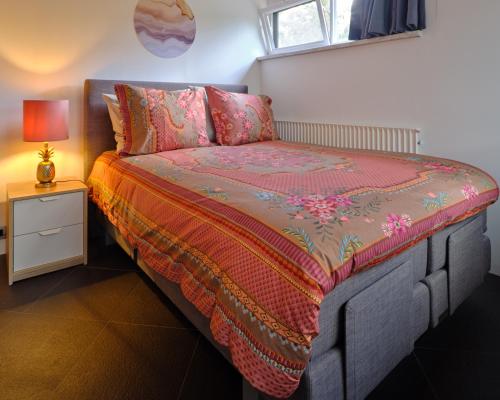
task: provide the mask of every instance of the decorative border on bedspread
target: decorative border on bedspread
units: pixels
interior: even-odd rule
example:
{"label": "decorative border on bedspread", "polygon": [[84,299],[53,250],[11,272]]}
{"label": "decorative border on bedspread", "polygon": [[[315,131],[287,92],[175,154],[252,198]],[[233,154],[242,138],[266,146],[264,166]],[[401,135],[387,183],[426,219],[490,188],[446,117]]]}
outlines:
{"label": "decorative border on bedspread", "polygon": [[[106,215],[112,224],[116,226],[132,247],[137,248],[142,258],[147,265],[168,279],[178,284],[184,296],[206,317],[210,319],[210,327],[216,341],[229,348],[233,363],[250,383],[261,390],[275,397],[288,397],[297,387],[310,355],[313,333],[305,335],[295,332],[283,325],[268,312],[260,307],[225,275],[212,260],[186,244],[172,240],[170,248],[170,256],[160,251],[139,236],[129,224],[123,221],[121,216],[108,210],[107,201],[102,198],[103,193],[107,192],[102,183],[93,178],[92,185],[99,188],[100,195],[96,195],[96,190],[92,191],[91,198]],[[317,318],[322,295],[317,284],[310,281],[313,285],[309,293],[302,287],[300,291],[315,305],[313,325],[317,323]],[[266,340],[256,339],[256,332],[267,337],[266,341],[276,342],[288,348],[288,358],[284,357],[265,344]],[[222,289],[218,294],[208,288],[204,279],[198,279],[196,275],[206,276]],[[135,218],[136,212],[131,204],[127,204],[129,218]],[[250,321],[249,325],[256,325],[256,331],[250,331],[246,325],[241,323],[242,319]],[[135,219],[137,225],[144,224],[144,218]],[[123,171],[129,178],[134,179],[130,172]],[[163,236],[166,232],[159,230],[157,236]],[[225,304],[233,304],[232,310]],[[221,294],[226,298],[222,301]]]}

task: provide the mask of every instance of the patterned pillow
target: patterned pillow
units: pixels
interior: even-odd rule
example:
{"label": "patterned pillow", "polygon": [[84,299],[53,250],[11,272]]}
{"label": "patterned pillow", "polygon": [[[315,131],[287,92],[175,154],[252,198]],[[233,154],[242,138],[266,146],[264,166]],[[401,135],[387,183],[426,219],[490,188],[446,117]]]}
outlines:
{"label": "patterned pillow", "polygon": [[211,142],[216,143],[216,136],[214,123],[212,119],[212,118],[208,104],[208,100],[205,88],[203,87],[192,86],[192,88],[198,89],[203,91],[205,100],[206,119],[207,121],[207,134],[210,141]]}
{"label": "patterned pillow", "polygon": [[113,94],[103,94],[102,96],[108,108],[108,110],[112,124],[113,130],[115,132],[116,150],[118,154],[122,153],[124,148],[125,142],[125,138],[123,132],[123,121],[121,113],[120,106],[117,96]]}
{"label": "patterned pillow", "polygon": [[148,154],[184,148],[201,147],[210,145],[207,135],[207,126],[204,101],[204,92],[195,88],[178,91],[169,91],[137,87],[118,83],[114,88],[120,104],[124,125],[125,146],[121,154],[128,155]]}
{"label": "patterned pillow", "polygon": [[277,133],[274,126],[273,117],[273,112],[271,106],[272,101],[269,97],[227,92],[214,87],[206,87],[209,105],[216,129],[217,142],[222,145],[238,145],[260,141],[273,140],[277,139]]}

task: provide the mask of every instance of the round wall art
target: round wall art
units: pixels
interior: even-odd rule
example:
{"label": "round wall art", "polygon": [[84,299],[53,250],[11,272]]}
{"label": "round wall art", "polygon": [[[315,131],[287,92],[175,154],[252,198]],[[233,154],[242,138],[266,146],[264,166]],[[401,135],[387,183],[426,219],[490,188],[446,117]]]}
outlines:
{"label": "round wall art", "polygon": [[134,18],[135,29],[139,40],[148,51],[157,56],[164,58],[172,58],[177,57],[183,54],[190,48],[194,41],[196,34],[196,24],[193,12],[185,0],[140,0],[136,7]]}

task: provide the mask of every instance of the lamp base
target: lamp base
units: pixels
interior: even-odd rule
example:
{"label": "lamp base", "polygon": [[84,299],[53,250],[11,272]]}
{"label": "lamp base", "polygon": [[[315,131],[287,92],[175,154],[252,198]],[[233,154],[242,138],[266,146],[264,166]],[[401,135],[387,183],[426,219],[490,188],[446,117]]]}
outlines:
{"label": "lamp base", "polygon": [[55,168],[54,163],[50,159],[54,149],[48,149],[48,143],[44,143],[44,148],[39,152],[43,159],[38,165],[37,170],[37,179],[39,183],[35,186],[38,188],[51,188],[57,184],[53,181],[55,177]]}
{"label": "lamp base", "polygon": [[34,186],[37,188],[51,188],[56,186],[56,182],[49,182],[47,183],[39,183]]}

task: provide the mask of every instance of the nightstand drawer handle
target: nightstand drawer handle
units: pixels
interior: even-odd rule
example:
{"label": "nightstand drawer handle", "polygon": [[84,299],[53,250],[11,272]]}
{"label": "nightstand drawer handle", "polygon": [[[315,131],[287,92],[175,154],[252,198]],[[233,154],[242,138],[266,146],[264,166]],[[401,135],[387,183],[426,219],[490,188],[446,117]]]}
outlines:
{"label": "nightstand drawer handle", "polygon": [[56,201],[60,199],[60,196],[51,196],[49,197],[39,198],[39,201],[42,202],[47,202]]}
{"label": "nightstand drawer handle", "polygon": [[56,228],[58,229],[49,230],[41,232],[39,232],[39,235],[42,236],[47,237],[45,236],[50,236],[58,234],[62,231],[62,228]]}

